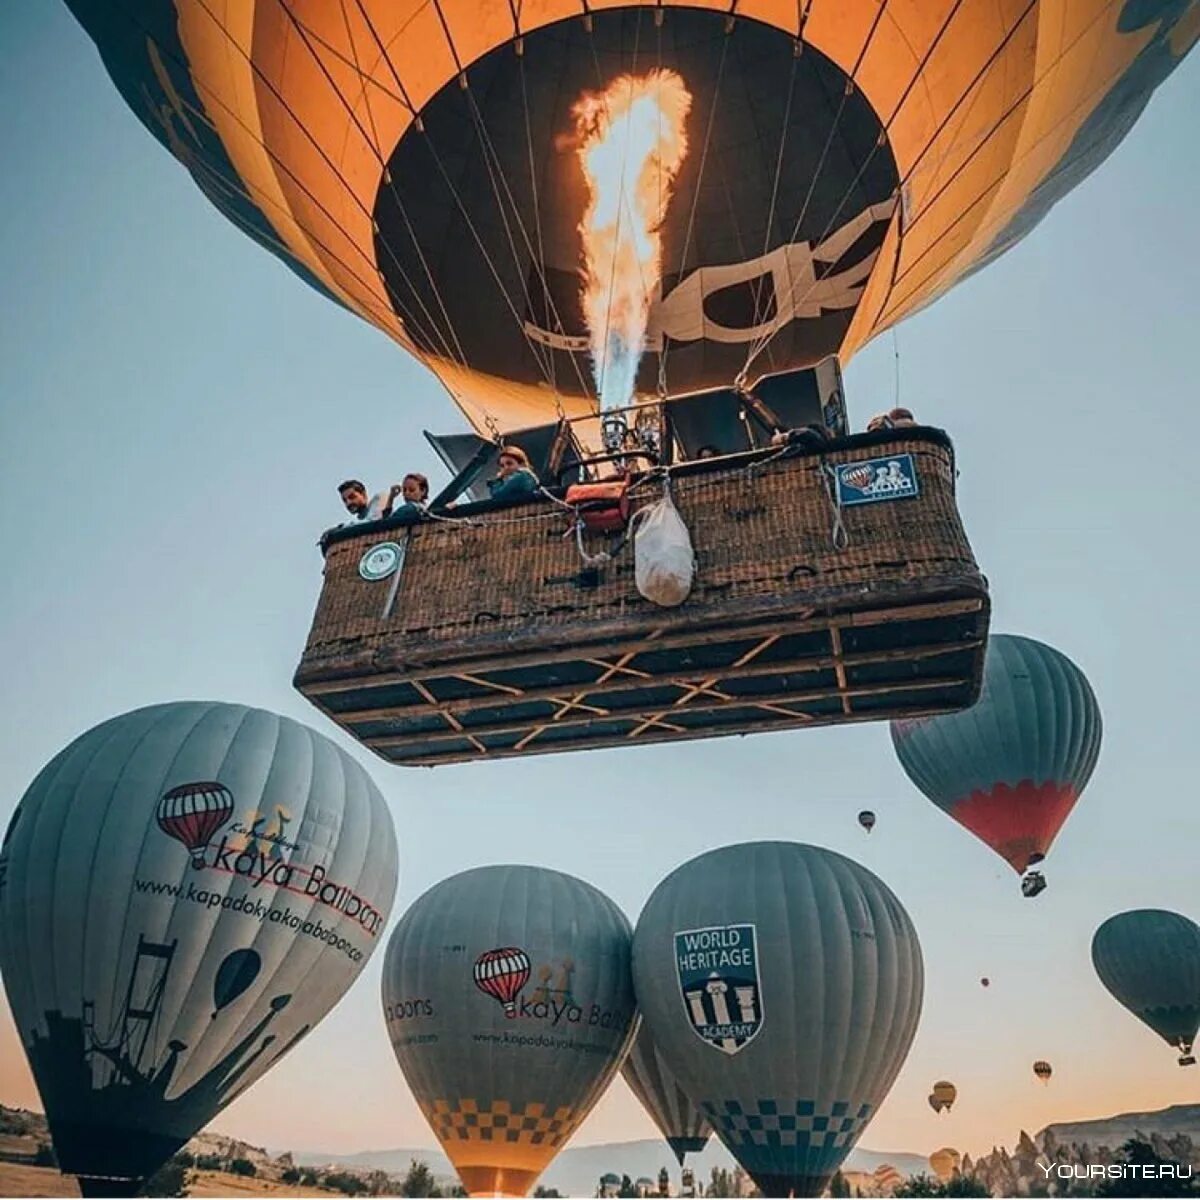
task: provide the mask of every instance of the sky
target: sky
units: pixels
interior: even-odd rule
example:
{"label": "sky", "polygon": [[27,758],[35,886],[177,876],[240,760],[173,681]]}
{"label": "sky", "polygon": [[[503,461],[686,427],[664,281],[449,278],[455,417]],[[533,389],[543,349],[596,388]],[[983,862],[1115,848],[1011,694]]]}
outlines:
{"label": "sky", "polygon": [[[1132,907],[1161,906],[1200,916],[1197,695],[1195,500],[1200,423],[1197,380],[1200,238],[1200,54],[1174,72],[1122,148],[1019,247],[898,330],[901,400],[956,439],[961,511],[994,598],[993,629],[1037,636],[1068,653],[1088,674],[1104,711],[1105,741],[1096,775],[1047,860],[1048,892],[1026,902],[1010,869],[908,784],[881,724],[802,732],[407,772],[372,759],[290,688],[322,578],[316,535],[340,518],[335,483],[352,474],[380,486],[415,468],[442,479],[420,432],[461,429],[460,418],[434,379],[377,331],[319,297],[222,219],[120,101],[90,42],[59,3],[7,0],[0,13],[0,543],[0,821],[5,821],[39,768],[74,737],[112,714],[168,699],[215,698],[261,706],[312,724],[362,761],[387,797],[400,836],[401,880],[393,920],[435,881],[480,863],[533,862],[576,874],[604,890],[634,920],[655,884],[675,866],[714,846],[754,839],[800,839],[848,854],[882,877],[909,910],[921,937],[927,976],[923,1017],[910,1057],[862,1145],[927,1153],[947,1143],[977,1155],[1046,1124],[1197,1101],[1200,1078],[1106,994],[1090,968],[1091,933],[1109,914]],[[339,1151],[434,1144],[393,1060],[378,1003],[379,953],[341,1004],[301,1046],[218,1118],[213,1128],[270,1147]],[[851,416],[859,426],[894,397],[891,335],[861,353],[846,373]],[[650,1122],[618,1081],[578,1133],[576,1145],[654,1135]],[[5,1004],[0,1001],[0,1102],[40,1107]],[[937,1118],[924,1103],[931,1081],[958,1083],[955,1111]],[[1052,1086],[1037,1086],[1029,1065],[1039,1057],[1054,1063]],[[865,805],[879,816],[869,838],[854,821]]]}

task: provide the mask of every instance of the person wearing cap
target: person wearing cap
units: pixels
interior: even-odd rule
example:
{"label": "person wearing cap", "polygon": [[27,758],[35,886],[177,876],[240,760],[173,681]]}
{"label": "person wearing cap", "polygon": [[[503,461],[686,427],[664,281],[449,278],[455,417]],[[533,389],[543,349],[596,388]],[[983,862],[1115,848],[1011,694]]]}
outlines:
{"label": "person wearing cap", "polygon": [[497,475],[488,481],[487,486],[492,500],[509,500],[531,495],[537,491],[539,485],[527,455],[518,445],[504,445],[500,450]]}
{"label": "person wearing cap", "polygon": [[917,423],[910,410],[902,407],[896,407],[886,413],[873,417],[866,427],[869,432],[915,426]]}

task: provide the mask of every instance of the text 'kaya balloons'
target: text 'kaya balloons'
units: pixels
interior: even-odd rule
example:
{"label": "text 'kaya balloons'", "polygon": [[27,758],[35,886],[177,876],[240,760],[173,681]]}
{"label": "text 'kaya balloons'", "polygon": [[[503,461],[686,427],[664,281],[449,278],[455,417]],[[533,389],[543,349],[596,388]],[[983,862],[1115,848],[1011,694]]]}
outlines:
{"label": "text 'kaya balloons'", "polygon": [[1164,910],[1148,909],[1124,912],[1108,919],[1097,929],[1092,942],[1092,961],[1101,981],[1118,1002],[1180,1052],[1180,1066],[1195,1065],[1193,1048],[1200,1025],[1200,926],[1183,915]]}
{"label": "text 'kaya balloons'", "polygon": [[39,773],[15,811],[0,854],[0,967],[13,1013],[40,1092],[62,1170],[79,1176],[84,1195],[126,1195],[313,1028],[349,988],[378,943],[397,885],[397,849],[392,821],[382,798],[362,768],[327,739],[288,719],[229,703],[179,702],[146,708],[112,719],[79,737]]}
{"label": "text 'kaya balloons'", "polygon": [[633,1034],[636,1014],[630,971],[630,925],[616,905],[591,885],[562,873],[534,867],[512,865],[477,868],[444,880],[419,897],[400,920],[388,944],[382,987],[383,1004],[393,1050],[414,1096],[470,1195],[525,1195],[592,1108],[617,1072]]}
{"label": "text 'kaya balloons'", "polygon": [[[676,80],[687,121],[675,153],[650,182],[662,211],[647,231],[661,241],[661,263],[638,298],[648,306],[638,389],[676,394],[809,366],[834,353],[846,360],[871,337],[920,308],[1015,243],[1110,153],[1197,37],[1185,0],[1044,0],[900,5],[759,0],[745,14],[735,6],[638,0],[611,9],[577,0],[517,4],[388,0],[242,0],[233,16],[203,0],[68,0],[130,107],[236,227],[281,258],[318,291],[370,321],[431,366],[478,429],[536,426],[594,403],[580,233],[590,195],[581,160],[579,112],[598,96],[658,79]],[[637,172],[629,147],[612,168]]]}
{"label": "text 'kaya balloons'", "polygon": [[903,907],[886,886],[865,868],[831,851],[807,845],[773,842],[743,844],[708,852],[678,868],[654,890],[639,920],[634,939],[634,981],[644,1021],[661,1055],[720,1138],[767,1196],[819,1195],[879,1107],[907,1055],[918,1021],[923,996],[923,967],[917,935]]}
{"label": "text 'kaya balloons'", "polygon": [[647,1025],[643,1022],[633,1045],[621,1068],[623,1078],[652,1119],[673,1151],[678,1162],[682,1166],[685,1154],[701,1152],[712,1134],[711,1126],[684,1092],[664,1059],[655,1046]]}
{"label": "text 'kaya balloons'", "polygon": [[1065,654],[1026,637],[998,634],[989,638],[981,696],[975,705],[959,713],[891,722],[891,735],[899,761],[912,781],[932,802],[983,841],[1020,873],[1042,860],[1092,774],[1100,751],[1102,727],[1099,705],[1085,676]]}

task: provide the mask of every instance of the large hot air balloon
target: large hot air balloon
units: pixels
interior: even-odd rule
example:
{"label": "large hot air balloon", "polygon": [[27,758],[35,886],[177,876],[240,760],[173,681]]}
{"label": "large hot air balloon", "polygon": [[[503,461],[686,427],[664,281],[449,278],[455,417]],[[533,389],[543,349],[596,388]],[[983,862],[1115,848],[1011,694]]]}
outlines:
{"label": "large hot air balloon", "polygon": [[1180,1066],[1195,1065],[1193,1048],[1200,1026],[1200,926],[1186,916],[1164,910],[1144,909],[1128,911],[1109,918],[1097,929],[1092,941],[1092,960],[1100,980],[1117,1001],[1178,1051]]}
{"label": "large hot air balloon", "polygon": [[[581,282],[611,287],[601,247],[585,260],[584,233],[602,238],[620,218],[644,225],[637,290],[620,308],[636,320],[621,336],[643,354],[622,365],[641,392],[678,394],[851,355],[874,335],[930,302],[1015,243],[1109,154],[1197,37],[1184,0],[1049,0],[879,7],[764,0],[745,6],[634,0],[612,9],[572,0],[510,5],[412,0],[244,0],[236,19],[202,0],[67,0],[133,111],[229,220],[320,292],[379,327],[435,371],[477,430],[513,430],[593,407],[602,385],[595,368],[616,304],[598,305]],[[592,178],[598,128],[640,120],[661,132],[651,156],[638,135],[621,138],[616,167],[647,174],[629,184],[625,209]]]}
{"label": "large hot air balloon", "polygon": [[1036,1060],[1033,1064],[1033,1072],[1036,1078],[1043,1084],[1047,1084],[1052,1076],[1053,1072],[1051,1064],[1045,1060]]}
{"label": "large hot air balloon", "polygon": [[382,984],[383,1005],[394,1052],[412,1092],[468,1191],[473,1195],[524,1195],[582,1122],[617,1072],[635,1030],[636,1011],[629,966],[630,926],[616,905],[591,885],[559,872],[527,866],[494,866],[470,870],[439,883],[415,901],[398,924],[389,941]]}
{"label": "large hot air balloon", "polygon": [[907,1055],[920,1014],[924,971],[916,932],[899,901],[878,878],[851,860],[815,846],[775,842],[743,844],[711,851],[681,866],[656,887],[639,920],[634,939],[634,981],[644,1020],[664,1060],[720,1138],[766,1195],[819,1195],[877,1111]]}
{"label": "large hot air balloon", "polygon": [[961,1157],[958,1151],[949,1147],[943,1147],[929,1156],[929,1165],[939,1180],[943,1182],[948,1182],[959,1168]]}
{"label": "large hot air balloon", "polygon": [[[360,766],[325,738],[286,718],[229,703],[179,702],[146,708],[112,719],[77,738],[38,775],[18,805],[0,854],[0,964],[10,1004],[42,1098],[61,1169],[78,1177],[83,1195],[132,1195],[140,1183],[315,1026],[353,982],[377,945],[397,884],[397,850],[393,825],[383,799]],[[174,824],[189,811],[205,820]]]}
{"label": "large hot air balloon", "polygon": [[685,1154],[702,1152],[711,1135],[711,1126],[682,1089],[666,1062],[655,1046],[647,1025],[643,1022],[634,1043],[621,1068],[624,1079],[663,1135],[682,1167]]}
{"label": "large hot air balloon", "polygon": [[[1020,874],[1042,860],[1090,778],[1100,750],[1102,724],[1099,707],[1086,677],[1064,654],[1044,644],[1025,637],[997,634],[989,638],[982,693],[976,705],[960,713],[891,722],[892,738],[899,761],[913,782],[930,800],[992,848]],[[1036,886],[1041,873],[1031,872]]]}

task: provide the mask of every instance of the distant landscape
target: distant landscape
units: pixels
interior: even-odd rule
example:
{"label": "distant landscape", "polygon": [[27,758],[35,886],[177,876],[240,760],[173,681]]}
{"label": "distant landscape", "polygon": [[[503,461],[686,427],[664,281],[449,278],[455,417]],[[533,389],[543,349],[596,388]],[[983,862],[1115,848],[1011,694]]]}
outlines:
{"label": "distant landscape", "polygon": [[[202,1133],[187,1145],[186,1193],[193,1196],[309,1196],[398,1194],[415,1162],[428,1168],[428,1182],[447,1196],[458,1182],[443,1153],[425,1148],[394,1148],[339,1155],[310,1151],[269,1150],[216,1134]],[[970,1166],[975,1175],[999,1195],[1026,1195],[1038,1156],[1070,1162],[1082,1157],[1101,1161],[1134,1136],[1153,1143],[1163,1154],[1179,1156],[1200,1165],[1200,1104],[1175,1106],[1154,1112],[1125,1113],[1089,1121],[1052,1124],[1032,1135],[1019,1130],[1012,1151],[1001,1148]],[[41,1114],[0,1106],[0,1196],[54,1197],[79,1195],[74,1182],[51,1166],[49,1131]],[[566,1196],[592,1196],[602,1174],[655,1179],[665,1165],[676,1184],[679,1171],[665,1143],[649,1139],[566,1149],[540,1179],[540,1185]],[[855,1148],[843,1167],[848,1175],[869,1176],[888,1163],[904,1178],[928,1171],[927,1157],[916,1153]],[[714,1168],[733,1169],[733,1158],[714,1139],[702,1154],[688,1157],[698,1183],[708,1180]]]}

